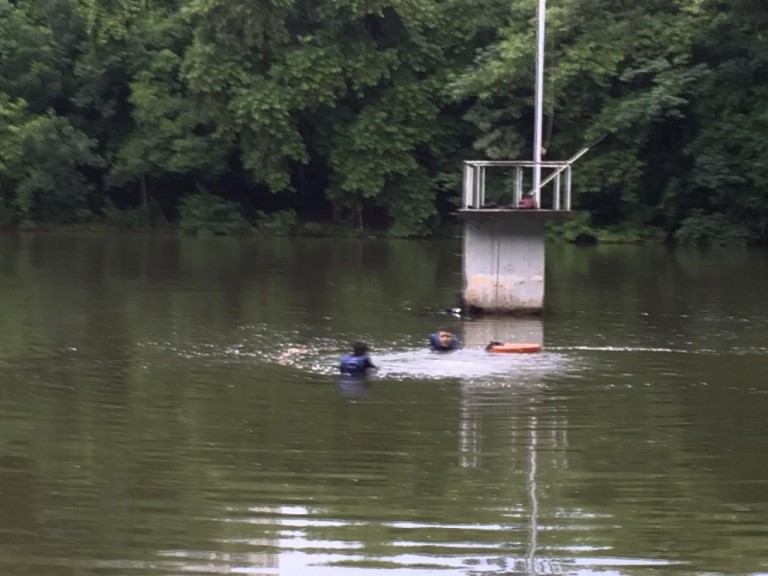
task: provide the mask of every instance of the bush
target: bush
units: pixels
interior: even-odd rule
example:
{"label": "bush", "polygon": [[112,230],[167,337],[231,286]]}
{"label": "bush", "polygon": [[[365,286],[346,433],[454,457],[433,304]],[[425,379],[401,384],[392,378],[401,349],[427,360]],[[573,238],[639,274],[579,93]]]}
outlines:
{"label": "bush", "polygon": [[300,236],[317,237],[335,237],[348,236],[352,234],[349,230],[336,225],[317,222],[305,222],[300,228],[296,234]]}
{"label": "bush", "polygon": [[605,244],[640,244],[652,242],[663,242],[665,233],[658,227],[628,223],[604,227],[596,227],[591,222],[591,215],[587,212],[580,212],[572,219],[562,222],[552,222],[547,224],[547,238],[552,240],[583,245],[600,243]]}
{"label": "bush", "polygon": [[189,234],[200,234],[231,235],[246,232],[250,227],[240,213],[236,204],[205,192],[182,198],[180,206],[180,229]]}
{"label": "bush", "polygon": [[725,215],[719,214],[708,215],[697,209],[682,221],[680,226],[674,235],[674,239],[681,245],[745,245],[755,238],[744,225],[729,220]]}
{"label": "bush", "polygon": [[660,228],[648,225],[642,226],[635,224],[624,224],[598,229],[596,235],[597,243],[612,244],[634,244],[657,243],[663,243],[665,239],[665,233]]}
{"label": "bush", "polygon": [[572,219],[562,222],[551,222],[547,224],[546,230],[548,238],[558,241],[580,244],[594,244],[597,238],[596,232],[592,227],[590,223],[590,214],[587,212],[580,212]]}
{"label": "bush", "polygon": [[259,209],[257,227],[260,232],[266,233],[277,236],[286,236],[295,231],[298,223],[298,218],[297,213],[293,210],[280,210],[270,215]]}
{"label": "bush", "polygon": [[0,227],[12,226],[19,223],[19,215],[18,210],[14,207],[8,205],[0,199]]}
{"label": "bush", "polygon": [[107,198],[104,207],[102,211],[106,224],[119,228],[138,229],[148,227],[146,212],[140,207],[120,209],[111,199]]}

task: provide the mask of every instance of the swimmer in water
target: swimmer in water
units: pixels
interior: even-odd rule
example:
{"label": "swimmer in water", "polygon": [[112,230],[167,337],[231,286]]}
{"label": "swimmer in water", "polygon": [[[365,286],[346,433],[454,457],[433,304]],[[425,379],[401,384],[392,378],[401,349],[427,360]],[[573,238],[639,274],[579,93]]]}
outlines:
{"label": "swimmer in water", "polygon": [[434,333],[429,336],[429,345],[431,350],[441,352],[453,351],[460,347],[460,343],[456,335],[450,330],[446,328],[438,328]]}
{"label": "swimmer in water", "polygon": [[369,351],[367,344],[360,342],[355,342],[353,346],[352,354],[348,354],[342,357],[339,364],[339,370],[342,375],[366,375],[372,370],[376,370],[377,366],[373,363],[368,353]]}
{"label": "swimmer in water", "polygon": [[306,348],[292,347],[294,348],[289,348],[284,351],[278,356],[277,360],[278,364],[289,365],[294,363],[294,358],[298,355],[306,354],[310,351]]}

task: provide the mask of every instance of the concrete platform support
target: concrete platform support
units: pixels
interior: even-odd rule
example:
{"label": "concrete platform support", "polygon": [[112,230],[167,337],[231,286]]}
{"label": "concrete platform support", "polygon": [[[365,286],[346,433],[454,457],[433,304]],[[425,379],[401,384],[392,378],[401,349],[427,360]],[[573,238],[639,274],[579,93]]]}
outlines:
{"label": "concrete platform support", "polygon": [[543,312],[545,287],[545,250],[544,227],[546,220],[545,211],[476,211],[463,211],[464,220],[463,250],[464,260],[464,283],[463,294],[464,306],[481,312],[495,314],[537,314]]}
{"label": "concrete platform support", "polygon": [[[463,291],[464,307],[472,310],[496,315],[541,313],[544,307],[545,247],[544,229],[546,222],[567,220],[576,216],[571,210],[571,165],[590,149],[585,147],[567,161],[464,161],[463,202],[458,215],[464,222],[464,286]],[[540,184],[533,171],[543,170]],[[486,184],[491,195],[490,202],[486,201]],[[507,204],[510,191],[514,202]],[[512,175],[504,176],[503,171],[511,171]]]}

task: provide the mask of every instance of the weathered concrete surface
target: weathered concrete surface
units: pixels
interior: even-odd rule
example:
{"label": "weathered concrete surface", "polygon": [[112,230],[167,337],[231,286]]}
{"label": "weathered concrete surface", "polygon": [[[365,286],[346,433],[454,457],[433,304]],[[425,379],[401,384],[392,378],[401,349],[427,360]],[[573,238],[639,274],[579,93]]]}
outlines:
{"label": "weathered concrete surface", "polygon": [[464,287],[462,295],[465,307],[487,313],[502,314],[535,314],[543,311],[545,287],[544,281],[545,259],[544,225],[548,218],[545,211],[470,211],[470,216],[461,212],[465,216],[464,231]]}

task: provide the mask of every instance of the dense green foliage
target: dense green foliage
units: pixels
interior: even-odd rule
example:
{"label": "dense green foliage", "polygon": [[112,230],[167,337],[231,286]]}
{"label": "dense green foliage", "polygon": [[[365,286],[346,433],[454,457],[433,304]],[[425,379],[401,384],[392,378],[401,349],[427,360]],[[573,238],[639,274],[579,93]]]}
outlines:
{"label": "dense green foliage", "polygon": [[[243,229],[241,218],[286,233],[307,220],[386,230],[396,236],[429,235],[447,220],[459,196],[461,161],[468,158],[513,159],[531,157],[536,0],[491,0],[479,8],[467,0],[127,0],[120,2],[33,0],[23,3],[0,1],[0,226],[87,222],[125,211],[133,223],[139,210],[149,225],[152,205],[169,220],[217,233]],[[547,15],[546,149],[548,158],[566,158],[599,135],[609,135],[579,162],[574,173],[575,207],[589,213],[580,234],[599,238],[604,230],[629,230],[628,238],[658,236],[682,242],[768,242],[768,13],[761,0],[641,0],[632,3],[609,0],[550,0]],[[202,220],[211,201],[189,199],[200,190],[223,201],[232,227]],[[295,214],[295,222],[283,223],[284,214]],[[559,236],[575,233],[573,225]]]}

